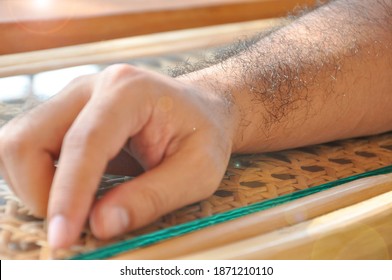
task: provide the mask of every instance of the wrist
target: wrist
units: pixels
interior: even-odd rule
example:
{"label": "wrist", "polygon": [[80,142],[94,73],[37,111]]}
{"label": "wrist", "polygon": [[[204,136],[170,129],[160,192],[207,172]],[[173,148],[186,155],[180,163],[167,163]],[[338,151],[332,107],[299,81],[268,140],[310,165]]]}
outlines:
{"label": "wrist", "polygon": [[[199,92],[211,96],[220,102],[217,102],[219,109],[213,111],[214,114],[221,112],[226,121],[230,122],[231,131],[230,138],[232,146],[231,153],[247,153],[262,152],[274,150],[280,146],[277,136],[285,126],[276,126],[276,124],[269,120],[272,114],[267,106],[261,106],[251,91],[246,83],[240,78],[240,74],[235,72],[237,68],[232,65],[221,66],[217,65],[194,72],[178,77],[177,79],[199,89]],[[222,68],[233,70],[234,71],[222,71]],[[225,61],[230,64],[231,61]]]}
{"label": "wrist", "polygon": [[231,149],[231,153],[236,153],[238,149],[238,141],[240,133],[241,119],[241,112],[234,95],[233,88],[227,83],[225,83],[225,79],[221,79],[211,68],[204,69],[184,75],[175,78],[179,81],[194,89],[198,94],[203,95],[203,98],[207,98],[209,106],[210,105],[211,118],[215,118],[219,119],[219,123],[225,131],[225,137],[227,137],[230,143]]}

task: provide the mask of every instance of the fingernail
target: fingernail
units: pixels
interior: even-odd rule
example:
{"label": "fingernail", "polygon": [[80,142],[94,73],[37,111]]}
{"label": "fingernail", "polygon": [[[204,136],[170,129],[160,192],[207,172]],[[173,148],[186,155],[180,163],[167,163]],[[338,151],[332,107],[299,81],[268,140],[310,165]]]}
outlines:
{"label": "fingernail", "polygon": [[118,207],[112,207],[106,210],[107,211],[104,215],[104,219],[103,223],[104,227],[104,230],[106,237],[111,237],[124,233],[127,229],[129,225],[129,218],[128,214],[124,208]]}
{"label": "fingernail", "polygon": [[61,215],[56,215],[50,220],[48,230],[48,241],[50,246],[55,249],[66,247],[69,235],[69,230],[68,223],[65,217]]}

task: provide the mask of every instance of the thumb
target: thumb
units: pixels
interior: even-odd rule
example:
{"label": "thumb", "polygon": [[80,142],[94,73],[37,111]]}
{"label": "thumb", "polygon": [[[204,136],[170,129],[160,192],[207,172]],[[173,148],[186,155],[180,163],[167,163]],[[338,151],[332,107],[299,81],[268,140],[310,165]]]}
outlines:
{"label": "thumb", "polygon": [[[102,239],[110,238],[115,236],[146,225],[152,222],[161,216],[177,208],[190,204],[208,197],[214,192],[218,185],[226,167],[223,160],[217,158],[213,149],[202,145],[189,145],[189,147],[182,149],[170,157],[163,160],[161,164],[143,174],[131,181],[125,183],[112,190],[94,205],[90,217],[90,226],[95,236]],[[200,147],[198,150],[192,147]],[[208,176],[199,176],[203,174]]]}

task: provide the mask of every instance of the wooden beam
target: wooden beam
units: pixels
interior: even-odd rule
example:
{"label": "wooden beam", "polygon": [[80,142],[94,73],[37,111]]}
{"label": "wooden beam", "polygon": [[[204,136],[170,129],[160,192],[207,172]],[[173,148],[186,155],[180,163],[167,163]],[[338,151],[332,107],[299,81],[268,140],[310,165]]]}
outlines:
{"label": "wooden beam", "polygon": [[11,76],[25,74],[32,74],[45,71],[86,64],[109,63],[122,62],[133,58],[174,53],[196,49],[202,49],[228,43],[241,37],[257,33],[284,23],[284,21],[279,19],[269,19],[231,24],[167,32],[106,41],[81,45],[58,48],[59,49],[44,50],[0,56],[0,77]]}
{"label": "wooden beam", "polygon": [[133,0],[114,0],[110,1],[100,0],[33,0],[29,1],[15,0],[0,1],[0,37],[2,41],[0,45],[0,54],[6,54],[52,48],[138,35],[190,28],[267,18],[280,17],[285,15],[299,5],[313,5],[316,0],[189,0],[185,1],[169,0],[162,1],[156,0],[137,1]]}
{"label": "wooden beam", "polygon": [[243,240],[235,243],[209,250],[181,257],[181,259],[303,259],[390,259],[392,254],[392,191],[354,205],[341,209],[315,219],[263,235]]}
{"label": "wooden beam", "polygon": [[[148,247],[124,253],[111,259],[166,259],[181,258],[184,256],[198,258],[228,258],[237,254],[235,250],[229,255],[222,254],[219,252],[227,252],[226,248],[242,242],[241,240],[250,240],[257,239],[270,233],[278,239],[280,235],[275,233],[284,232],[292,226],[300,224],[306,221],[310,223],[313,219],[332,212],[361,202],[385,193],[392,191],[392,175],[388,174],[363,179],[352,182],[315,194],[263,211],[228,222],[204,229]],[[251,250],[252,245],[257,246],[249,241],[244,249]],[[308,258],[310,255],[297,255],[298,258]],[[283,244],[287,239],[279,240]],[[259,246],[267,246],[270,244],[266,243]],[[268,248],[264,254],[268,254]],[[244,251],[239,250],[238,254]],[[305,230],[302,234],[306,234]]]}

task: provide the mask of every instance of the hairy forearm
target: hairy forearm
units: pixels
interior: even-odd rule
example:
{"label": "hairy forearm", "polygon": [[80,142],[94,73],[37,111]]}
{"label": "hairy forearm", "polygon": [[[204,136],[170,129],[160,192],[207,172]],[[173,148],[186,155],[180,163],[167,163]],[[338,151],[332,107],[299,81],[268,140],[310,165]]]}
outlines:
{"label": "hairy forearm", "polygon": [[392,129],[392,78],[392,1],[337,0],[329,3],[299,18],[290,24],[264,37],[245,51],[221,63],[180,78],[209,89],[227,98],[230,112],[236,123],[233,152],[253,152],[268,151],[305,145],[343,138],[376,133]]}

